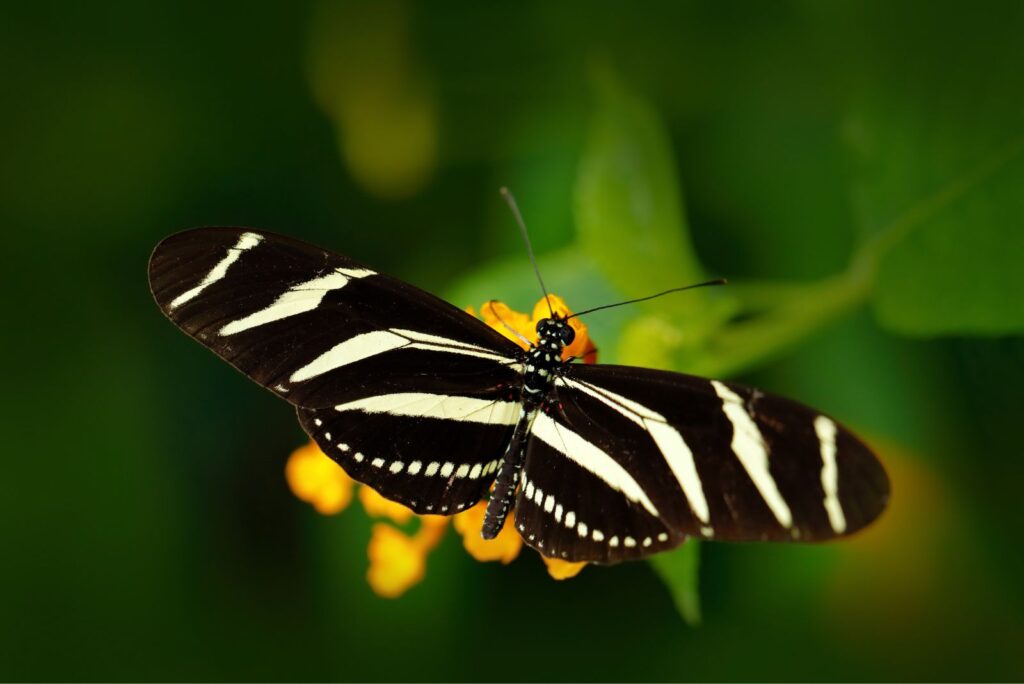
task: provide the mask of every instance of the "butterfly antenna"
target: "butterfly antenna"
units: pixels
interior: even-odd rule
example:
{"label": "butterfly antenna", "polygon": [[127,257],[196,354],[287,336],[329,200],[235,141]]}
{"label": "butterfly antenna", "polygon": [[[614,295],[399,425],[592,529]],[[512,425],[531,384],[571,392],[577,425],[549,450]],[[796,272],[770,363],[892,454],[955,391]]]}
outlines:
{"label": "butterfly antenna", "polygon": [[691,285],[671,289],[648,296],[607,305],[601,306],[575,313],[566,318],[568,319],[597,311],[650,300],[667,294],[709,286],[726,285],[728,280],[722,278]]}
{"label": "butterfly antenna", "polygon": [[552,318],[555,317],[551,304],[549,295],[542,278],[539,269],[525,225],[523,218],[514,197],[507,187],[501,187],[499,191],[509,206],[514,216],[522,237],[526,246],[527,252],[542,290]]}
{"label": "butterfly antenna", "polygon": [[488,303],[491,312],[498,320],[510,333],[514,335],[525,344],[527,349],[532,349],[535,345],[527,338],[502,319],[495,308],[497,301],[492,299]]}

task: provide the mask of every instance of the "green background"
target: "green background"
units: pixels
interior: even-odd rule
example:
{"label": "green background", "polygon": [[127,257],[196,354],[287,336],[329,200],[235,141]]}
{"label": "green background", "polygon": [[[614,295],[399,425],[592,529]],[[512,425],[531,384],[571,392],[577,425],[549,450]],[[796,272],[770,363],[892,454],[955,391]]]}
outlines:
{"label": "green background", "polygon": [[[0,12],[0,230],[5,380],[0,495],[0,679],[319,680],[1024,679],[1024,513],[1021,506],[1024,333],[1024,7],[1019,3],[872,2],[460,3],[215,3],[180,1],[7,3]],[[291,410],[178,333],[157,311],[146,288],[146,259],[159,238],[188,226],[226,224],[265,228],[323,244],[467,306],[494,297],[526,309],[539,297],[512,222],[496,191],[503,184],[517,192],[550,286],[578,309],[722,274],[736,284],[596,315],[589,321],[602,358],[736,378],[814,405],[849,424],[876,446],[894,481],[893,505],[879,523],[849,542],[815,547],[705,544],[700,548],[700,627],[693,620],[692,549],[659,563],[585,569],[576,579],[554,583],[531,551],[508,567],[471,561],[452,532],[430,559],[426,579],[398,601],[377,598],[364,583],[370,523],[356,505],[338,517],[321,517],[289,494],[282,472],[288,452],[305,441]]]}

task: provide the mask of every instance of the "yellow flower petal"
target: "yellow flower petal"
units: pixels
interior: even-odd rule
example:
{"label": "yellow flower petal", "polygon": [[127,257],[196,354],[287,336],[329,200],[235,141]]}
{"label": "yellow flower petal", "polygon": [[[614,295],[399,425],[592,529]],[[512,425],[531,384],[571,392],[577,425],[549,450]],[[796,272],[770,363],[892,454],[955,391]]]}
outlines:
{"label": "yellow flower petal", "polygon": [[530,318],[527,314],[515,311],[502,302],[495,300],[482,304],[481,309],[481,316],[483,321],[506,337],[525,349],[529,347],[523,341],[523,337],[535,345],[538,338],[536,331],[536,322]]}
{"label": "yellow flower petal", "polygon": [[441,118],[439,92],[410,36],[415,8],[407,1],[359,3],[315,3],[309,54],[309,78],[315,99],[335,125],[339,147],[353,179],[369,192],[384,200],[412,197],[429,182],[438,168]]}
{"label": "yellow flower petal", "polygon": [[574,318],[569,321],[570,326],[574,329],[575,335],[574,341],[563,349],[563,353],[562,357],[566,360],[573,357],[580,358],[586,363],[595,363],[597,359],[597,350],[590,338],[588,330],[585,324],[580,319]]}
{"label": "yellow flower petal", "polygon": [[504,564],[508,564],[517,557],[522,547],[522,540],[508,518],[499,534],[492,540],[486,540],[481,537],[481,530],[487,506],[486,502],[481,502],[475,506],[455,516],[453,520],[454,527],[463,537],[463,544],[468,553],[475,559],[482,562],[495,561],[500,561]]}
{"label": "yellow flower petal", "polygon": [[[368,552],[370,563],[366,578],[372,589],[382,597],[398,597],[424,578],[427,554],[440,542],[447,525],[447,518],[440,516],[417,516],[420,521],[419,530],[411,536],[388,524],[374,524]],[[480,561],[499,561],[506,564],[518,557],[524,542],[508,519],[495,540],[484,540],[480,535],[487,504],[482,502],[472,508],[453,517],[454,525],[463,538],[464,547],[471,556]],[[486,323],[521,346],[526,347],[523,338],[533,343],[537,342],[536,322],[550,316],[548,301],[556,315],[566,317],[572,313],[560,297],[552,295],[549,301],[540,300],[530,315],[513,310],[502,302],[492,301],[481,306],[480,315]],[[359,497],[368,515],[389,518],[399,524],[405,524],[414,514],[406,507],[386,499],[369,487],[360,487]],[[576,333],[575,341],[564,350],[563,358],[580,357],[589,362],[595,362],[596,352],[585,325],[576,318],[569,321]],[[578,575],[586,563],[572,563],[556,559],[544,558],[549,574],[560,581]],[[338,487],[321,486],[315,488],[323,505],[330,507],[334,497],[340,497],[345,493]],[[297,478],[296,493],[310,488],[306,479]],[[476,315],[472,307],[467,307],[467,314]],[[346,495],[351,499],[351,480]]]}
{"label": "yellow flower petal", "polygon": [[414,585],[422,580],[425,573],[425,552],[417,542],[399,530],[385,523],[376,523],[372,529],[372,535],[368,550],[370,566],[367,572],[367,580],[373,591],[382,597],[393,598],[400,596]]}
{"label": "yellow flower petal", "polygon": [[[552,312],[558,317],[564,318],[571,315],[572,311],[568,307],[563,299],[557,295],[549,294],[547,301],[542,297],[534,306],[531,317],[535,324],[542,319],[551,317]],[[550,309],[548,303],[550,301]]]}
{"label": "yellow flower petal", "polygon": [[359,491],[359,498],[368,515],[372,517],[386,517],[399,524],[403,524],[409,521],[414,514],[410,509],[403,505],[386,499],[370,487],[363,485]]}
{"label": "yellow flower petal", "polygon": [[420,521],[420,526],[414,538],[416,542],[425,553],[434,548],[439,543],[445,532],[449,521],[448,517],[436,515],[425,515],[421,516],[417,516]]}
{"label": "yellow flower petal", "polygon": [[[562,357],[564,361],[574,357],[579,358],[588,363],[596,362],[596,349],[589,337],[587,326],[579,318],[573,318],[568,321],[575,333],[574,341],[563,349]],[[541,298],[534,307],[532,317],[534,327],[540,320],[550,317],[552,312],[560,318],[566,318],[572,315],[572,311],[561,297],[551,294],[547,300]],[[547,305],[550,301],[550,309]]]}
{"label": "yellow flower petal", "polygon": [[571,562],[559,559],[546,557],[542,556],[542,559],[546,565],[549,575],[556,580],[562,580],[574,577],[580,572],[587,563],[585,561],[581,562]]}
{"label": "yellow flower petal", "polygon": [[[570,316],[572,312],[561,297],[550,294],[548,300],[541,297],[529,315],[514,310],[504,303],[496,300],[484,303],[481,307],[480,316],[483,321],[523,348],[528,348],[523,338],[535,345],[539,339],[535,327],[539,321],[550,317],[552,312],[562,318]],[[563,349],[562,359],[579,358],[588,363],[596,363],[597,350],[590,338],[587,327],[580,319],[574,318],[569,321],[575,332],[574,342]],[[464,309],[472,315],[477,315],[472,306]],[[549,310],[548,301],[552,305]]]}
{"label": "yellow flower petal", "polygon": [[295,450],[290,456],[285,468],[286,478],[290,488],[298,498],[311,504],[322,514],[336,514],[345,509],[351,501],[354,481],[346,475],[343,469],[325,455],[313,441]]}

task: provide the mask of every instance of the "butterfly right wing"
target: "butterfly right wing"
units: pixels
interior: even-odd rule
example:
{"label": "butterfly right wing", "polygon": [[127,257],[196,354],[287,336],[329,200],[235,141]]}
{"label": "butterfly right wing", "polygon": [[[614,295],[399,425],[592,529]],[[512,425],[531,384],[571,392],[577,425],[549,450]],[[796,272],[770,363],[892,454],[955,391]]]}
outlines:
{"label": "butterfly right wing", "polygon": [[548,413],[537,416],[524,468],[525,486],[517,500],[516,525],[528,543],[547,555],[574,560],[609,562],[645,556],[680,543],[686,536],[728,541],[821,541],[849,534],[872,522],[888,504],[889,482],[882,465],[862,442],[835,421],[795,402],[735,384],[655,370],[617,366],[572,365],[556,380]]}

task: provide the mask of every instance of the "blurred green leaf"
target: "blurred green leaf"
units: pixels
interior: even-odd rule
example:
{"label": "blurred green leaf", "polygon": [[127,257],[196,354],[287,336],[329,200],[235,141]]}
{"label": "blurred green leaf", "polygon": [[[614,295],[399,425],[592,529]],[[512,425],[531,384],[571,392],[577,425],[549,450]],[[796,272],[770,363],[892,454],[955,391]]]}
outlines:
{"label": "blurred green leaf", "polygon": [[[521,256],[499,259],[482,263],[479,268],[466,275],[447,289],[445,298],[458,306],[479,306],[488,300],[498,299],[519,310],[529,311],[543,296],[534,275],[532,267],[525,253]],[[571,248],[538,256],[538,265],[552,293],[562,296],[571,307],[583,308],[577,300],[582,298],[588,301],[606,296],[611,296],[611,288],[591,260],[578,249]]]}
{"label": "blurred green leaf", "polygon": [[[963,333],[993,335],[1024,332],[1024,301],[1017,295],[1024,291],[1024,232],[1019,226],[1024,220],[1024,160],[1021,156],[1023,138],[1011,145],[909,212],[912,222],[918,213],[932,214],[917,219],[920,230],[898,223],[876,245],[892,242],[891,248],[881,255],[873,295],[874,309],[881,323],[894,332],[920,336]],[[936,202],[946,205],[931,213],[929,204]],[[1019,228],[1008,231],[1008,223]]]}
{"label": "blurred green leaf", "polygon": [[[446,290],[446,299],[459,307],[472,306],[478,309],[485,302],[494,299],[502,300],[516,310],[530,312],[542,296],[531,266],[525,255],[485,263]],[[611,300],[616,296],[615,291],[593,261],[576,246],[563,250],[538,256],[538,264],[551,293],[561,296],[571,308],[578,310]],[[616,348],[613,342],[620,338],[621,332],[631,314],[625,309],[615,309],[587,321],[591,336],[598,348],[601,362],[619,362],[615,355]]]}
{"label": "blurred green leaf", "polygon": [[[642,99],[631,93],[609,73],[602,71],[596,79],[596,112],[586,137],[575,194],[575,211],[578,234],[582,246],[621,292],[630,297],[639,297],[676,286],[697,282],[703,278],[703,273],[690,240],[669,135],[654,109]],[[691,304],[697,299],[687,298]]]}
{"label": "blurred green leaf", "polygon": [[[674,287],[698,282],[705,277],[690,239],[670,137],[666,127],[651,104],[629,90],[608,70],[598,70],[595,79],[596,101],[594,117],[587,134],[575,192],[575,212],[579,242],[616,288],[629,297],[641,297]],[[736,306],[729,296],[700,290],[657,301],[658,318],[629,325],[627,338],[619,340],[619,355],[628,356],[637,348],[650,348],[636,340],[655,330],[660,352],[640,365],[687,370],[669,362],[672,354],[683,350],[685,356],[699,355],[705,339],[731,315]]]}
{"label": "blurred green leaf", "polygon": [[712,377],[726,377],[750,370],[780,356],[826,326],[861,306],[869,294],[870,280],[863,271],[857,270],[809,283],[787,282],[752,282],[735,284],[730,289],[735,301],[741,308],[743,315],[736,320],[715,330],[700,346],[679,344],[674,352],[674,365],[679,370]]}
{"label": "blurred green leaf", "polygon": [[[1019,37],[1022,18],[1019,6],[1011,4],[959,18],[956,34],[941,33],[943,18],[897,11],[910,34],[891,31],[894,17],[887,11],[865,10],[869,47],[875,59],[867,71],[873,76],[853,92],[842,132],[854,163],[854,198],[862,233],[869,237],[867,259],[878,262],[871,303],[881,323],[894,332],[919,336],[962,334],[996,335],[1024,331],[1024,305],[1017,294],[1024,291],[1024,192],[1024,90],[1016,87],[1024,54]],[[908,39],[932,55],[927,59],[907,59]]]}
{"label": "blurred green leaf", "polygon": [[368,193],[384,199],[408,199],[422,190],[436,172],[438,161],[439,125],[437,93],[425,63],[417,54],[409,38],[412,6],[400,0],[381,2],[315,3],[309,52],[309,78],[314,97],[336,127],[339,151],[353,177]]}
{"label": "blurred green leaf", "polygon": [[701,620],[699,592],[699,569],[700,543],[695,540],[690,540],[674,551],[652,556],[649,562],[670,591],[678,611],[685,621],[692,626],[698,625]]}

